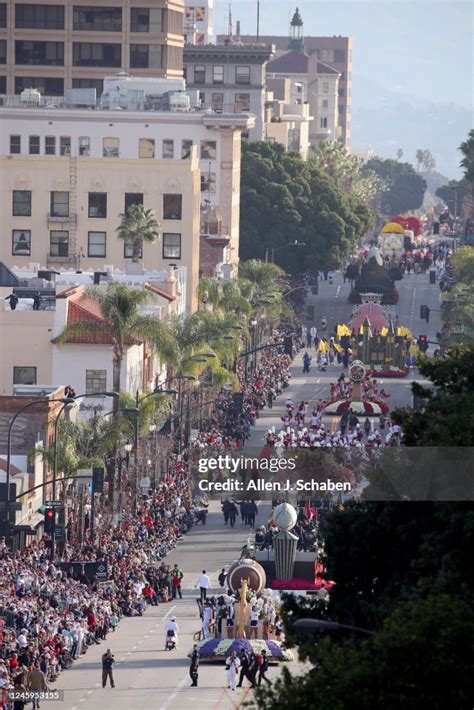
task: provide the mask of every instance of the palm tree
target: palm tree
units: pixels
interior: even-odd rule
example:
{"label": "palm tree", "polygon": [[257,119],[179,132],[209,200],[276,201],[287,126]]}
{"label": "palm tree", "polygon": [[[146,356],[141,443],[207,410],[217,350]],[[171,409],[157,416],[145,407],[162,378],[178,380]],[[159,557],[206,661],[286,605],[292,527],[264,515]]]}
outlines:
{"label": "palm tree", "polygon": [[471,188],[470,203],[470,212],[471,218],[474,214],[474,129],[470,129],[467,140],[462,143],[459,148],[463,155],[460,165],[464,170],[464,178],[469,183]]}
{"label": "palm tree", "polygon": [[[56,342],[59,346],[65,343],[69,337],[81,334],[108,333],[112,343],[113,375],[113,390],[119,393],[121,389],[121,368],[127,347],[138,339],[145,340],[158,350],[162,349],[166,344],[167,333],[161,321],[149,315],[142,315],[140,310],[150,299],[152,294],[144,289],[136,289],[123,284],[114,282],[108,285],[105,291],[97,287],[91,287],[85,291],[86,296],[99,305],[103,321],[81,320],[68,325],[58,337]],[[114,411],[118,411],[119,405],[118,398],[114,398]]]}
{"label": "palm tree", "polygon": [[126,212],[120,215],[121,222],[116,231],[119,239],[132,246],[132,261],[136,263],[143,257],[143,242],[154,243],[159,237],[159,223],[155,218],[151,209],[147,209],[142,205],[136,204],[130,206]]}
{"label": "palm tree", "polygon": [[397,160],[400,160],[402,158],[403,154],[403,149],[399,148],[396,154]]}

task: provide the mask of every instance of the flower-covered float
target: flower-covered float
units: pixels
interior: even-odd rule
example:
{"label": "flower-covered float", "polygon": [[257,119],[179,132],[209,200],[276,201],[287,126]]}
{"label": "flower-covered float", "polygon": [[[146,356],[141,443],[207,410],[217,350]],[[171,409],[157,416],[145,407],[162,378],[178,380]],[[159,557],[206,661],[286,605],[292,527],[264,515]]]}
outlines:
{"label": "flower-covered float", "polygon": [[[222,639],[215,638],[204,640],[198,643],[198,649],[200,657],[200,661],[224,661],[235,650],[239,656],[242,650],[259,654],[264,650],[266,650],[270,663],[276,663],[294,660],[294,655],[292,651],[284,648],[280,642],[275,640],[245,639]],[[190,650],[188,656],[192,655]]]}

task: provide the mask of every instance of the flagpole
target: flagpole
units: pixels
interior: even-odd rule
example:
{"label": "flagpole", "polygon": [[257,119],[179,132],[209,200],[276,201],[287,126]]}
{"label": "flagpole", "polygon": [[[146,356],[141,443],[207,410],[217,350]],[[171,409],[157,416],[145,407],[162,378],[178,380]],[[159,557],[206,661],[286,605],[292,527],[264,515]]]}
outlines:
{"label": "flagpole", "polygon": [[260,0],[257,0],[257,27],[256,42],[258,45],[259,41],[259,35],[260,15]]}

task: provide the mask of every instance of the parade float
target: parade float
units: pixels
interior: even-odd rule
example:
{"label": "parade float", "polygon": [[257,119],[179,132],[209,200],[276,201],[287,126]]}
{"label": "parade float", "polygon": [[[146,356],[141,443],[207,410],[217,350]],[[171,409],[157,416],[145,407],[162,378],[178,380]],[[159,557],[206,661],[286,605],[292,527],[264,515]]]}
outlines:
{"label": "parade float", "polygon": [[362,302],[362,293],[374,293],[379,295],[382,304],[397,304],[399,295],[395,287],[395,281],[400,279],[402,275],[398,266],[395,262],[386,269],[384,265],[384,259],[381,252],[377,247],[373,246],[369,251],[361,268],[360,273],[349,295],[349,302],[358,304]]}
{"label": "parade float", "polygon": [[[279,611],[280,602],[279,593],[265,587],[266,577],[264,568],[253,558],[242,558],[231,565],[227,574],[228,594],[221,595],[217,601],[217,613],[221,620],[221,635],[217,636],[217,625],[215,637],[202,640],[198,643],[200,661],[217,662],[225,662],[226,658],[235,650],[238,654],[243,650],[261,655],[262,649],[266,651],[270,664],[294,660],[293,652],[282,647],[282,642],[276,638],[275,618]],[[258,622],[256,628],[251,627],[251,610],[258,611]],[[228,617],[232,620],[231,625],[227,624]]]}

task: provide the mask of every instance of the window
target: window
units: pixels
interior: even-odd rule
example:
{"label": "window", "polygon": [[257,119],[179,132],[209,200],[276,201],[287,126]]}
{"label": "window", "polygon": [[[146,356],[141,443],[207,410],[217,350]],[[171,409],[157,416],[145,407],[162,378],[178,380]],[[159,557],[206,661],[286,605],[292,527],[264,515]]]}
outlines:
{"label": "window", "polygon": [[19,135],[10,135],[10,154],[21,154],[21,136]]}
{"label": "window", "polygon": [[345,110],[345,108],[343,104],[339,104],[338,106],[338,110],[339,114],[344,114]]}
{"label": "window", "polygon": [[344,63],[346,59],[346,52],[343,50],[334,50],[334,60],[332,60],[336,63]]}
{"label": "window", "polygon": [[79,156],[90,156],[90,137],[79,137],[78,142],[78,152]]}
{"label": "window", "polygon": [[107,193],[89,192],[88,199],[88,218],[107,218]]}
{"label": "window", "polygon": [[323,99],[322,104],[322,108],[324,109],[328,109],[328,101],[327,99]]}
{"label": "window", "polygon": [[99,31],[120,32],[122,29],[122,8],[113,7],[74,6],[73,15],[73,29],[79,31]]}
{"label": "window", "polygon": [[328,120],[327,117],[321,117],[320,120],[320,128],[325,129],[326,129],[328,124],[327,123]]}
{"label": "window", "polygon": [[64,81],[62,78],[42,77],[15,77],[15,94],[18,95],[25,89],[36,88],[42,95],[51,96],[64,96]]}
{"label": "window", "polygon": [[235,105],[236,103],[235,110],[236,112],[245,111],[250,111],[250,94],[244,94],[240,93],[235,95]]}
{"label": "window", "polygon": [[181,234],[175,233],[163,233],[163,259],[181,259]]}
{"label": "window", "polygon": [[64,5],[47,5],[25,4],[15,4],[15,27],[18,29],[27,29],[64,30]]}
{"label": "window", "polygon": [[0,28],[6,28],[6,3],[0,3]]}
{"label": "window", "polygon": [[69,192],[65,191],[52,191],[50,194],[50,213],[52,217],[69,217]]}
{"label": "window", "polygon": [[213,68],[212,79],[212,83],[215,84],[223,84],[224,82],[224,66],[222,65],[214,65]]}
{"label": "window", "polygon": [[162,9],[156,8],[131,8],[131,32],[163,32],[163,13]]}
{"label": "window", "polygon": [[181,144],[182,148],[181,149],[181,155],[182,159],[187,159],[191,157],[192,148],[193,146],[193,142],[192,140],[184,139]]}
{"label": "window", "polygon": [[37,385],[37,368],[33,366],[14,366],[13,371],[13,385]]}
{"label": "window", "polygon": [[0,94],[6,94],[6,76],[0,76]]}
{"label": "window", "polygon": [[35,155],[39,155],[40,153],[40,137],[38,136],[29,136],[29,154]]}
{"label": "window", "polygon": [[58,42],[28,41],[17,40],[15,43],[15,63],[19,65],[41,65],[64,66],[64,42]]}
{"label": "window", "polygon": [[60,139],[60,155],[63,156],[70,156],[71,152],[71,138],[68,136],[61,136]]}
{"label": "window", "polygon": [[69,231],[62,231],[56,230],[54,231],[50,231],[50,256],[67,257],[69,254]]}
{"label": "window", "polygon": [[250,66],[236,66],[235,74],[235,78],[236,84],[246,84],[246,85],[250,84]]}
{"label": "window", "polygon": [[125,193],[125,200],[124,213],[128,213],[129,208],[133,205],[143,205],[144,201],[144,197],[143,193]]}
{"label": "window", "polygon": [[86,370],[86,394],[91,395],[103,393],[107,391],[107,370]]}
{"label": "window", "polygon": [[206,173],[201,173],[201,192],[206,192],[211,194],[215,194],[216,190],[216,174],[212,172]]}
{"label": "window", "polygon": [[90,231],[88,234],[88,257],[106,257],[106,232]]}
{"label": "window", "polygon": [[216,145],[216,141],[207,141],[203,140],[201,143],[201,159],[215,160],[217,152]]}
{"label": "window", "polygon": [[162,64],[162,45],[134,44],[130,44],[130,68],[161,68]]}
{"label": "window", "polygon": [[31,256],[31,230],[12,230],[12,256]]}
{"label": "window", "polygon": [[139,141],[139,158],[155,158],[155,140],[146,138],[140,138]]}
{"label": "window", "polygon": [[211,105],[213,110],[218,111],[223,111],[224,95],[223,93],[212,93]]}
{"label": "window", "polygon": [[174,140],[170,139],[165,139],[163,140],[162,149],[162,158],[165,159],[173,159],[174,157]]}
{"label": "window", "polygon": [[329,83],[327,82],[323,82],[323,93],[329,93]]}
{"label": "window", "polygon": [[108,67],[121,67],[121,45],[110,43],[81,43],[73,42],[73,66]]}
{"label": "window", "polygon": [[340,98],[344,97],[345,92],[344,88],[339,88],[338,91],[338,97]]}
{"label": "window", "polygon": [[0,40],[0,64],[2,65],[6,64],[6,53],[7,45],[6,40]]}
{"label": "window", "polygon": [[163,218],[167,220],[182,220],[182,194],[163,194]]}
{"label": "window", "polygon": [[119,157],[119,147],[120,143],[119,138],[103,138],[103,157]]}
{"label": "window", "polygon": [[194,68],[194,84],[205,84],[205,79],[206,69],[205,65],[195,65]]}
{"label": "window", "polygon": [[46,136],[45,139],[45,154],[48,155],[55,155],[56,153],[56,137],[54,136]]}
{"label": "window", "polygon": [[31,191],[25,190],[27,191],[13,190],[13,197],[12,216],[31,216]]}
{"label": "window", "polygon": [[143,249],[141,245],[140,253],[137,255],[134,254],[134,245],[131,243],[124,243],[124,250],[123,254],[124,258],[131,258],[138,257],[139,259],[143,258]]}

